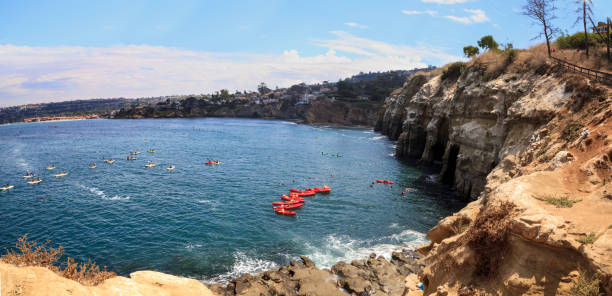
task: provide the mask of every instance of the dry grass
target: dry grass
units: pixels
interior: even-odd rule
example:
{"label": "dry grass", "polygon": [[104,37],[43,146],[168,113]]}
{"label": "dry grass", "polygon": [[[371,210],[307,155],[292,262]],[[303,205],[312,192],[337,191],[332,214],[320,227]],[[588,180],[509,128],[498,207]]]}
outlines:
{"label": "dry grass", "polygon": [[558,58],[565,60],[571,63],[576,64],[588,68],[605,72],[612,73],[612,61],[607,60],[604,56],[605,51],[605,47],[600,47],[596,48],[590,48],[590,55],[587,59],[584,50],[569,49],[565,50],[561,50],[557,49],[553,55]]}
{"label": "dry grass", "polygon": [[499,205],[487,207],[475,220],[472,227],[469,228],[461,240],[473,249],[477,255],[476,269],[475,272],[477,276],[488,277],[493,277],[496,273],[503,259],[507,249],[507,238],[509,218],[511,213],[514,209],[514,205],[510,203],[503,203]]}
{"label": "dry grass", "polygon": [[600,295],[599,292],[599,287],[600,281],[597,277],[590,275],[583,271],[580,271],[578,279],[574,282],[572,287],[570,291],[571,295],[580,296],[596,296]]}
{"label": "dry grass", "polygon": [[462,216],[461,218],[457,219],[457,221],[451,226],[451,230],[455,233],[453,234],[458,234],[462,233],[469,228],[469,221],[465,221]]}
{"label": "dry grass", "polygon": [[65,263],[61,264],[59,262],[64,253],[62,245],[57,248],[47,247],[50,242],[48,239],[45,243],[39,244],[34,241],[29,241],[27,233],[19,238],[13,250],[7,250],[7,254],[0,257],[0,261],[18,266],[35,266],[48,268],[62,276],[76,281],[85,285],[96,285],[107,279],[115,276],[115,273],[107,271],[105,266],[102,270],[94,263],[90,261],[85,264],[81,264],[75,263],[73,258],[68,257]]}

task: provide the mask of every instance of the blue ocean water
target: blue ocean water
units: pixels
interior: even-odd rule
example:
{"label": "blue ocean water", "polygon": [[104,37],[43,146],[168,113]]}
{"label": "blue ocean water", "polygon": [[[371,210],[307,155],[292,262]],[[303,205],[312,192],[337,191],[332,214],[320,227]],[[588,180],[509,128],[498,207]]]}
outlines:
{"label": "blue ocean water", "polygon": [[[122,275],[138,270],[154,270],[212,281],[224,281],[246,272],[257,272],[284,264],[300,255],[310,256],[318,265],[328,267],[340,260],[362,259],[372,252],[389,256],[391,251],[425,243],[424,233],[440,219],[463,206],[445,186],[429,181],[430,171],[400,162],[393,158],[394,143],[369,130],[310,126],[281,121],[207,118],[190,119],[96,120],[35,123],[0,126],[0,184],[15,184],[14,190],[0,193],[0,249],[12,247],[19,236],[28,233],[32,239],[42,241],[49,239],[65,247],[67,255],[83,261],[90,259]],[[309,197],[294,217],[277,215],[271,210],[271,202],[278,201],[289,189],[318,186],[331,185],[332,194]],[[21,176],[27,171],[33,171],[44,180],[39,185],[29,185]],[[370,183],[385,177],[397,182],[394,186]],[[129,151],[140,151],[136,161],[126,161]],[[70,174],[60,179],[52,175],[58,170],[65,170]],[[204,166],[208,159],[223,161],[219,166]],[[147,169],[143,166],[149,161],[155,161],[159,166]],[[113,165],[102,162],[103,157],[117,159]],[[54,172],[45,169],[50,163],[58,167]],[[96,169],[87,168],[93,161],[98,165]],[[173,171],[164,170],[171,164],[177,168]],[[410,188],[404,197],[399,193],[406,188]],[[333,157],[321,153],[342,155]]]}

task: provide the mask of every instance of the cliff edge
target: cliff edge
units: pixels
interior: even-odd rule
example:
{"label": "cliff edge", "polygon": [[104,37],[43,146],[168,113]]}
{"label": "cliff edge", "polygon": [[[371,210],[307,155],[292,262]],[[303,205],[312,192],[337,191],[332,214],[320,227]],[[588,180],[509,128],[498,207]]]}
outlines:
{"label": "cliff edge", "polygon": [[100,296],[111,295],[135,295],[186,296],[190,295],[207,296],[215,296],[205,285],[196,280],[178,277],[153,271],[140,271],[131,273],[129,278],[119,276],[113,277],[96,286],[86,286],[72,280],[62,277],[48,268],[42,267],[18,267],[13,264],[0,263],[1,296],[32,295],[96,295]]}
{"label": "cliff edge", "polygon": [[600,293],[612,294],[612,138],[612,88],[568,72],[547,60],[540,47],[508,55],[488,52],[468,63],[454,63],[441,70],[416,74],[387,99],[375,128],[398,141],[396,154],[400,158],[413,158],[427,163],[439,161],[442,165],[439,180],[451,185],[468,200],[474,200],[458,213],[444,219],[427,234],[432,243],[420,248],[426,266],[419,276],[425,287],[425,294],[454,295],[492,294],[497,295],[569,295],[580,289],[599,289]]}

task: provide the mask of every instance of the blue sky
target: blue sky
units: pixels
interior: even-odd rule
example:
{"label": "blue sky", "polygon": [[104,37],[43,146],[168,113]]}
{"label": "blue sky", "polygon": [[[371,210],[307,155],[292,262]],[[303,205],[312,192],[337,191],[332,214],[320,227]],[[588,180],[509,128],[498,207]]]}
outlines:
{"label": "blue sky", "polygon": [[[0,1],[0,106],[73,99],[104,97],[133,97],[180,94],[206,93],[223,88],[234,90],[254,89],[258,82],[264,81],[273,86],[285,87],[295,83],[338,79],[363,71],[375,71],[421,67],[429,64],[441,65],[461,58],[463,45],[473,44],[483,35],[491,34],[501,43],[512,42],[514,46],[523,48],[537,43],[531,39],[540,29],[518,13],[525,0],[488,0],[334,1],[178,1]],[[573,26],[575,17],[573,0],[559,0],[556,25],[570,32],[578,31],[580,26]],[[605,12],[612,13],[612,0],[593,0],[596,20],[604,20]]]}

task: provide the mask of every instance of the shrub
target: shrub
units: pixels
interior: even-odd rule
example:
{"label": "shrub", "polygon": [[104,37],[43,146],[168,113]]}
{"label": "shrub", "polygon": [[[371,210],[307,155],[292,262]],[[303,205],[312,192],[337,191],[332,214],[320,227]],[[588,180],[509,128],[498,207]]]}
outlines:
{"label": "shrub", "polygon": [[85,264],[81,264],[75,263],[73,258],[68,257],[64,264],[57,264],[64,253],[62,245],[57,248],[46,247],[50,242],[49,240],[39,245],[37,242],[28,240],[28,233],[19,238],[14,250],[7,250],[7,254],[0,257],[0,261],[18,266],[35,266],[48,268],[62,276],[85,285],[96,285],[107,279],[115,276],[115,272],[108,272],[105,266],[102,270],[93,262],[89,261]]}
{"label": "shrub", "polygon": [[597,239],[598,238],[595,233],[592,232],[580,238],[579,238],[575,240],[579,242],[582,244],[590,244],[594,243]]}
{"label": "shrub", "polygon": [[[571,35],[564,35],[558,38],[555,42],[560,49],[585,49],[585,44],[584,32],[578,32]],[[600,37],[595,33],[588,33],[588,42],[589,48],[603,42],[600,42]]]}
{"label": "shrub", "polygon": [[580,135],[579,131],[584,127],[583,125],[577,122],[573,122],[568,123],[564,129],[561,135],[561,139],[562,139],[568,142],[572,142],[577,139]]}
{"label": "shrub", "polygon": [[442,76],[442,80],[451,79],[451,80],[455,80],[461,76],[467,66],[467,63],[463,62],[456,62],[451,64],[447,67],[447,68],[443,70]]}
{"label": "shrub", "polygon": [[575,200],[571,199],[567,196],[563,196],[559,197],[552,195],[547,195],[543,196],[534,196],[534,198],[548,203],[553,205],[558,208],[570,208],[576,203],[580,202],[582,200]]}
{"label": "shrub", "polygon": [[573,284],[570,291],[571,295],[580,296],[599,296],[599,288],[600,280],[592,275],[588,275],[584,272],[580,271],[580,274],[577,280]]}
{"label": "shrub", "polygon": [[479,47],[485,50],[497,50],[499,46],[498,44],[491,35],[486,35],[488,36],[483,36],[477,43]]}
{"label": "shrub", "polygon": [[470,58],[479,54],[479,49],[476,47],[469,45],[470,46],[465,46],[463,49],[463,51],[466,57],[470,57]]}

